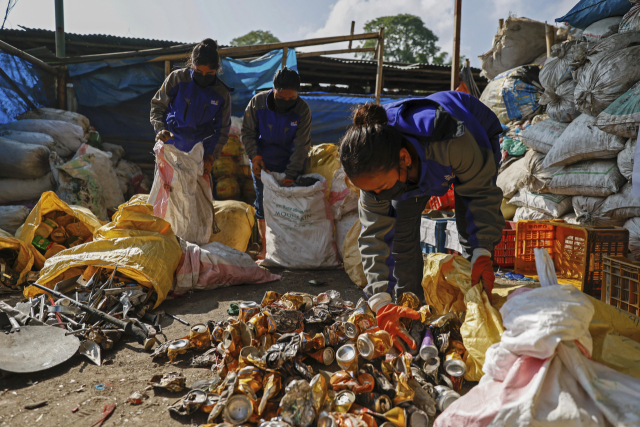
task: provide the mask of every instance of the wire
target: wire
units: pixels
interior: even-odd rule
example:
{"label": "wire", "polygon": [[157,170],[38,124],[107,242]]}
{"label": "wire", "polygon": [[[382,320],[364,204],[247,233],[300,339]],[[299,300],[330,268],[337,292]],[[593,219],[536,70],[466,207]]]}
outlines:
{"label": "wire", "polygon": [[0,30],[4,29],[5,24],[8,16],[9,14],[15,6],[17,4],[18,0],[9,0],[7,6],[4,19],[1,28],[0,26]]}

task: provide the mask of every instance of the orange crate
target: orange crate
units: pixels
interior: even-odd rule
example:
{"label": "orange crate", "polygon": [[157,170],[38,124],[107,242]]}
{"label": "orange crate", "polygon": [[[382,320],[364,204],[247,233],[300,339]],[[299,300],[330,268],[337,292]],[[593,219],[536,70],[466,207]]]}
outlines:
{"label": "orange crate", "polygon": [[582,291],[600,299],[601,293],[603,256],[624,256],[628,251],[629,231],[621,227],[596,227],[576,226],[557,221],[518,221],[516,235],[516,249],[515,272],[527,275],[537,275],[534,248],[546,248],[554,262],[558,282],[562,284],[572,284]]}
{"label": "orange crate", "polygon": [[494,247],[494,260],[497,265],[501,267],[513,267],[515,263],[515,252],[516,230],[516,222],[507,221],[505,227],[502,232],[502,239],[499,244]]}
{"label": "orange crate", "polygon": [[444,196],[437,197],[433,196],[429,199],[428,204],[431,210],[448,210],[453,209],[455,205],[454,192],[453,185],[447,192]]}
{"label": "orange crate", "polygon": [[617,308],[627,311],[636,316],[640,316],[640,263],[634,263],[624,257],[614,257],[604,256],[602,269],[603,277],[601,300]]}

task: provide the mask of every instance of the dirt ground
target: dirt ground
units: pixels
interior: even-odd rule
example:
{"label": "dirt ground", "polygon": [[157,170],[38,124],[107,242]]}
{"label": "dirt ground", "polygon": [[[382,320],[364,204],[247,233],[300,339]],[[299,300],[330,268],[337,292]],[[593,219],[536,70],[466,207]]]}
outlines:
{"label": "dirt ground", "polygon": [[[99,367],[77,354],[65,363],[45,371],[32,374],[15,374],[0,380],[0,426],[91,426],[101,418],[102,409],[105,404],[117,404],[115,411],[103,426],[163,426],[197,425],[206,423],[207,414],[199,412],[191,416],[173,419],[166,408],[187,392],[171,393],[160,389],[148,391],[150,398],[139,405],[133,406],[125,402],[133,392],[144,389],[153,375],[182,370],[187,379],[187,387],[200,379],[211,378],[211,371],[203,368],[193,368],[188,364],[193,353],[179,356],[174,365],[159,357],[153,361],[137,342],[125,339],[117,343],[111,351],[103,351],[103,359],[112,359],[111,363]],[[271,271],[282,276],[282,281],[258,285],[245,285],[195,293],[188,297],[164,301],[159,308],[186,320],[192,324],[213,320],[223,320],[228,316],[226,312],[232,302],[247,301],[261,301],[266,290],[273,290],[278,292],[297,291],[315,294],[332,289],[339,291],[343,299],[355,302],[364,294],[349,279],[344,270],[306,271],[294,271],[272,268]],[[169,340],[187,336],[190,328],[166,316],[162,323],[163,331]],[[19,294],[0,298],[12,306],[23,298]],[[31,410],[23,409],[26,404],[47,400],[46,406]],[[309,284],[310,279],[328,283],[323,286],[313,286]],[[106,385],[102,391],[95,388],[100,384]]]}

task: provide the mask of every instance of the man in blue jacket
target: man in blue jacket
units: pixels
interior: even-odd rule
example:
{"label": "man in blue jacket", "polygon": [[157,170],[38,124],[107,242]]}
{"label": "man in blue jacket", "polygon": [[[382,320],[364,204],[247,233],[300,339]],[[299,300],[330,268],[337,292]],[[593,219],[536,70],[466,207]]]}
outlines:
{"label": "man in blue jacket", "polygon": [[311,112],[306,102],[298,97],[300,82],[297,72],[285,67],[277,72],[274,78],[272,90],[260,93],[253,97],[246,109],[243,119],[242,134],[242,141],[252,164],[252,172],[256,194],[255,208],[259,231],[263,244],[258,259],[264,259],[266,255],[266,226],[263,209],[263,185],[261,179],[261,171],[285,173],[284,186],[291,186],[295,180],[302,172],[311,144],[310,136]]}

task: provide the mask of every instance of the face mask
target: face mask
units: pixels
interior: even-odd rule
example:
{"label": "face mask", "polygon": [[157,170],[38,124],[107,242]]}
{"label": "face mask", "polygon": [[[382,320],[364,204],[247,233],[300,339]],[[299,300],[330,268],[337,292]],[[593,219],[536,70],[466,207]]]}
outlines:
{"label": "face mask", "polygon": [[194,71],[192,77],[193,79],[196,83],[197,84],[202,87],[206,87],[213,83],[216,79],[216,75],[204,75],[200,73]]}
{"label": "face mask", "polygon": [[274,97],[274,102],[276,107],[279,112],[285,112],[289,110],[294,107],[297,102],[297,98],[293,100],[285,100]]}
{"label": "face mask", "polygon": [[405,193],[407,185],[403,181],[398,180],[391,188],[383,190],[378,193],[370,192],[376,200],[381,200],[388,201],[397,199]]}

